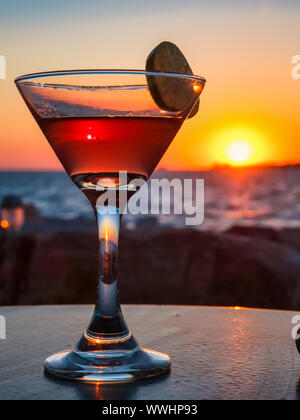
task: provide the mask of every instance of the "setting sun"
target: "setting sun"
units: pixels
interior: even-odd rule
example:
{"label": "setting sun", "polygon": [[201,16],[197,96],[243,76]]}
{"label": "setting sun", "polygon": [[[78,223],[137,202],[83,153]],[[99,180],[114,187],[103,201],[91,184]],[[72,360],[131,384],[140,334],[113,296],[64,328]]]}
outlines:
{"label": "setting sun", "polygon": [[230,160],[235,164],[246,163],[251,156],[252,152],[252,148],[251,148],[250,144],[244,141],[234,141],[233,143],[229,145],[227,153]]}
{"label": "setting sun", "polygon": [[262,131],[257,130],[253,127],[241,126],[221,128],[213,134],[210,140],[211,142],[211,155],[216,157],[215,158],[216,163],[221,165],[244,166],[262,164],[268,161],[270,154],[270,149],[268,136]]}

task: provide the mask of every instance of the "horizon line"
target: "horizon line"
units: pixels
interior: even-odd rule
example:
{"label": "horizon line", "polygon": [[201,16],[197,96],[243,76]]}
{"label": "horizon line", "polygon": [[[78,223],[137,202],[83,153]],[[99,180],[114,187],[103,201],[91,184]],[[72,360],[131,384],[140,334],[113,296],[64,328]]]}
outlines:
{"label": "horizon line", "polygon": [[[189,172],[206,171],[210,171],[226,169],[238,170],[247,169],[252,169],[283,168],[300,167],[300,162],[295,163],[286,163],[282,164],[276,163],[252,164],[246,165],[233,165],[225,163],[223,164],[217,164],[195,168],[182,168],[170,169],[162,167],[156,169],[153,171],[178,172]],[[44,168],[0,168],[0,173],[15,172],[43,172],[64,173],[68,175],[64,169]]]}

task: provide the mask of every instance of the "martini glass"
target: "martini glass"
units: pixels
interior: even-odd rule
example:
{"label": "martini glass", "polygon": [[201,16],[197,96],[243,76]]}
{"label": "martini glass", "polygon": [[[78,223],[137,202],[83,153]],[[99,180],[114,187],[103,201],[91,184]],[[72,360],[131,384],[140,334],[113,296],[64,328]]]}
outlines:
{"label": "martini glass", "polygon": [[[15,82],[25,102],[69,176],[90,201],[96,216],[99,240],[99,272],[97,298],[94,312],[90,323],[73,350],[60,352],[47,358],[44,363],[45,370],[52,375],[66,379],[100,383],[126,382],[162,374],[170,370],[170,359],[167,355],[140,347],[124,320],[119,303],[117,279],[118,236],[124,203],[120,205],[120,194],[125,191],[128,200],[142,180],[146,181],[153,171],[197,101],[205,83],[204,79],[196,76],[171,73],[154,73],[142,71],[112,70],[85,70],[42,73],[20,76]],[[103,194],[115,192],[116,201],[112,205],[102,200]]]}

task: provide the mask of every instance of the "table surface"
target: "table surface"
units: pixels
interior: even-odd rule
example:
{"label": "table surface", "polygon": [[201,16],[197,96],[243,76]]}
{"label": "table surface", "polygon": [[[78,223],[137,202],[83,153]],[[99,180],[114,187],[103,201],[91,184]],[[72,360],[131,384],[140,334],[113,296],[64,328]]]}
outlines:
{"label": "table surface", "polygon": [[189,306],[124,305],[123,310],[129,325],[142,346],[168,353],[172,359],[172,372],[159,378],[128,384],[99,386],[58,380],[43,376],[42,364],[45,357],[53,353],[73,346],[88,323],[93,309],[91,306],[54,306],[12,307],[0,308],[0,314],[6,317],[7,340],[0,340],[0,399],[120,399],[124,400],[223,399],[300,399],[300,358],[291,335],[292,326],[291,321],[294,313],[281,311],[250,310]]}

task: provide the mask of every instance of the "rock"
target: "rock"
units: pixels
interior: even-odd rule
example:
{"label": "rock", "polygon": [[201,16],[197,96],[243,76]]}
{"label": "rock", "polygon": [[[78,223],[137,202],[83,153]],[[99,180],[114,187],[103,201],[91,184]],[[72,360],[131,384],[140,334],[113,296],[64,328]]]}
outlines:
{"label": "rock", "polygon": [[[300,309],[300,253],[282,243],[262,239],[258,237],[249,237],[224,233],[216,233],[191,229],[160,228],[155,230],[131,231],[124,229],[121,236],[119,257],[120,267],[120,290],[121,302],[126,303],[186,304],[203,305],[244,306],[296,310]],[[27,281],[27,289],[18,288],[19,292],[17,304],[94,303],[97,289],[97,245],[96,232],[85,232],[65,231],[36,236],[32,255],[28,261],[28,266],[24,268],[29,277]],[[4,285],[1,290],[8,290],[15,264],[14,247],[10,246],[4,262],[0,259],[1,280]],[[9,292],[0,296],[0,304],[11,304]]]}
{"label": "rock", "polygon": [[272,228],[266,227],[252,226],[248,226],[234,225],[225,232],[232,235],[245,236],[250,238],[254,238],[261,239],[276,242],[282,242],[282,238],[280,232]]}
{"label": "rock", "polygon": [[129,242],[126,238],[127,250],[132,249],[132,259],[128,254],[120,252],[121,278],[121,288],[132,288],[131,297],[135,303],[145,300],[149,302],[183,304],[193,304],[241,306],[249,306],[269,308],[298,308],[300,304],[299,294],[300,278],[300,255],[294,251],[278,244],[260,240],[186,229],[182,230],[170,229],[142,239],[135,235]]}
{"label": "rock", "polygon": [[280,233],[281,241],[286,244],[286,245],[295,249],[300,252],[300,228],[283,228],[285,229],[281,229]]}
{"label": "rock", "polygon": [[147,230],[160,229],[159,221],[157,217],[153,215],[153,216],[148,215],[143,217],[144,216],[136,217],[136,219],[135,224],[138,231],[144,230],[145,229]]}

